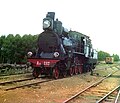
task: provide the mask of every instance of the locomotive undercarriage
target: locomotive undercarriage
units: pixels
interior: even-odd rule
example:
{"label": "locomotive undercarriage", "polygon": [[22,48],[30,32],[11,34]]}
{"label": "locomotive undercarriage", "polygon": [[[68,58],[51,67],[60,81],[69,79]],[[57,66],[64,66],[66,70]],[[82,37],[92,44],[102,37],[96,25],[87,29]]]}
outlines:
{"label": "locomotive undercarriage", "polygon": [[86,62],[88,58],[83,58],[85,57],[81,55],[77,55],[70,59],[61,60],[57,62],[56,63],[53,67],[46,67],[43,65],[42,65],[39,67],[33,67],[33,75],[36,79],[39,75],[45,75],[50,76],[56,79],[58,79],[60,76],[65,77],[68,75],[73,76],[75,73],[75,75],[83,73],[83,72],[87,72],[92,71],[92,70],[94,66],[92,63],[86,63]]}

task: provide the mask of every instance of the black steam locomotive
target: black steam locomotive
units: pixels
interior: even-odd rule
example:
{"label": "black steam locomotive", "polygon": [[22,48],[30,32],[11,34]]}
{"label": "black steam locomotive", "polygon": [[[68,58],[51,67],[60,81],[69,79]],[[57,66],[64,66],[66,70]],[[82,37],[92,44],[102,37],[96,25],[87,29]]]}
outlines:
{"label": "black steam locomotive", "polygon": [[43,19],[43,30],[44,30],[38,37],[38,48],[35,56],[32,56],[32,52],[29,52],[28,55],[32,57],[27,58],[29,59],[28,60],[31,64],[34,69],[33,71],[33,75],[34,77],[38,77],[41,74],[53,76],[56,80],[61,74],[64,78],[68,73],[71,77],[74,74],[82,73],[83,72],[92,71],[92,69],[94,69],[97,62],[97,53],[92,47],[91,41],[89,37],[81,33],[74,31],[71,30],[69,31],[65,28],[62,26],[62,22],[57,19],[55,21],[55,13],[53,12],[48,12],[46,16],[47,17]]}

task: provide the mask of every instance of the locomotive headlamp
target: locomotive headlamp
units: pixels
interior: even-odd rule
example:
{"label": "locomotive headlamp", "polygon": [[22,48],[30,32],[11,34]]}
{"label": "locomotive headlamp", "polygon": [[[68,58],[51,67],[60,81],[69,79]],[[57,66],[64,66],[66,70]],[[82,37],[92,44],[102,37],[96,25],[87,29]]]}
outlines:
{"label": "locomotive headlamp", "polygon": [[54,57],[58,57],[59,55],[58,51],[57,53],[56,51],[54,54]]}
{"label": "locomotive headlamp", "polygon": [[34,54],[31,52],[29,52],[27,53],[28,57],[30,57]]}
{"label": "locomotive headlamp", "polygon": [[50,21],[49,20],[45,20],[44,22],[43,20],[43,28],[49,28],[50,26]]}

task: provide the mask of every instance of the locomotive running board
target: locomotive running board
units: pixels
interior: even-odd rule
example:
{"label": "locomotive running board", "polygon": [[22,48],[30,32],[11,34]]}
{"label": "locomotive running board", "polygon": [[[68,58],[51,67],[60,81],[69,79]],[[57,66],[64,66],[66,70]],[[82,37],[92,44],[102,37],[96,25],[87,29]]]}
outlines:
{"label": "locomotive running board", "polygon": [[84,53],[76,52],[74,52],[74,54],[85,55]]}

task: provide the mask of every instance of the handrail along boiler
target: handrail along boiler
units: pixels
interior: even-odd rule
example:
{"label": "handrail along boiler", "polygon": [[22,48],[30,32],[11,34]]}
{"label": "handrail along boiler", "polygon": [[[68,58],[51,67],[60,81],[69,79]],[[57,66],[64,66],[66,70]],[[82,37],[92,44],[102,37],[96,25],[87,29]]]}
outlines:
{"label": "handrail along boiler", "polygon": [[46,16],[43,20],[43,29],[44,31],[38,36],[38,40],[37,43],[38,47],[37,52],[35,56],[32,56],[32,52],[27,53],[32,57],[27,58],[29,59],[28,60],[31,64],[34,69],[33,71],[33,75],[34,77],[38,77],[41,74],[50,75],[54,77],[56,80],[61,75],[65,77],[68,73],[71,77],[74,74],[76,74],[88,71],[94,69],[97,62],[97,54],[96,50],[92,48],[92,46],[91,41],[89,37],[81,33],[74,31],[71,30],[69,31],[65,28],[62,26],[62,22],[57,19],[55,21],[55,13],[53,12],[48,12]]}

